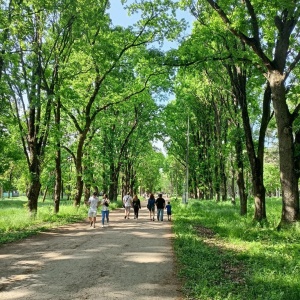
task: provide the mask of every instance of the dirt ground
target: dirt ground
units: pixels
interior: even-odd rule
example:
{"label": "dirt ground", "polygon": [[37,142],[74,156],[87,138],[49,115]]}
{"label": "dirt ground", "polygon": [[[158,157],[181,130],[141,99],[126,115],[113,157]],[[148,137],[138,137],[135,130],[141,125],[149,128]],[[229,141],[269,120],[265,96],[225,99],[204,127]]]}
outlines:
{"label": "dirt ground", "polygon": [[0,299],[29,299],[33,300],[50,299],[62,300],[75,299],[129,299],[152,300],[182,299],[180,291],[180,285],[175,276],[175,264],[172,249],[172,243],[171,222],[167,222],[166,213],[163,222],[149,221],[149,214],[144,202],[138,220],[133,219],[133,209],[129,220],[124,220],[124,209],[119,209],[110,212],[110,226],[101,227],[99,215],[97,219],[96,229],[89,226],[88,221],[69,225],[17,242],[5,245],[0,247]]}

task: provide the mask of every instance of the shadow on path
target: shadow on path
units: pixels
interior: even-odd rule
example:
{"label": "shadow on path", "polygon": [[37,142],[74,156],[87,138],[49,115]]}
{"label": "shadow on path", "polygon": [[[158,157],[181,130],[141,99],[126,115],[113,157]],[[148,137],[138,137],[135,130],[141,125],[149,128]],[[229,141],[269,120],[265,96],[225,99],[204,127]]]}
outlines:
{"label": "shadow on path", "polygon": [[139,215],[139,219],[133,219],[133,209],[129,220],[124,220],[124,209],[119,209],[110,212],[110,226],[101,227],[100,215],[97,219],[96,228],[91,228],[88,222],[73,224],[61,227],[15,243],[5,245],[0,248],[0,300],[13,299],[57,299],[109,299],[133,299],[150,300],[159,299],[163,300],[174,299],[181,299],[178,282],[175,275],[175,266],[172,249],[172,243],[171,222],[168,222],[165,213],[165,222],[149,221],[149,214],[143,202]]}

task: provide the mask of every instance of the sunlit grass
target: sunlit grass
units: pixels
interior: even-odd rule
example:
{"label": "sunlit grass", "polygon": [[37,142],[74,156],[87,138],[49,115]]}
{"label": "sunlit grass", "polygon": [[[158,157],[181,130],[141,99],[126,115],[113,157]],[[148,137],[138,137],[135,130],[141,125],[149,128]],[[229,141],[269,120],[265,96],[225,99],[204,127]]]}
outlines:
{"label": "sunlit grass", "polygon": [[[62,200],[60,204],[59,214],[55,214],[52,200],[47,198],[45,202],[39,202],[37,213],[34,217],[29,214],[27,207],[27,199],[24,197],[19,197],[4,200],[0,200],[0,244],[10,242],[27,237],[60,225],[82,221],[86,219],[88,208],[83,204],[78,207],[74,207],[72,201]],[[110,204],[110,210],[121,206],[120,202],[115,202]]]}
{"label": "sunlit grass", "polygon": [[200,201],[191,200],[187,206],[172,200],[175,238],[174,245],[179,264],[179,275],[184,283],[183,289],[187,299],[215,300],[222,299],[242,300],[247,299],[286,300],[300,300],[300,294],[300,262],[298,258],[300,253],[300,233],[299,226],[295,225],[289,230],[276,231],[276,228],[280,220],[281,210],[281,201],[277,199],[267,199],[267,211],[268,221],[261,225],[253,222],[253,205],[249,203],[249,213],[247,217],[240,217],[239,212],[239,205],[233,206],[230,202]]}
{"label": "sunlit grass", "polygon": [[27,199],[23,197],[1,200],[0,201],[0,244],[10,242],[30,236],[42,231],[44,231],[54,227],[70,223],[83,220],[86,218],[87,208],[83,205],[78,208],[72,205],[71,201],[62,201],[60,205],[60,210],[58,214],[54,214],[53,201],[48,199],[47,201],[38,203],[38,209],[37,213],[34,217],[29,214],[27,207]]}

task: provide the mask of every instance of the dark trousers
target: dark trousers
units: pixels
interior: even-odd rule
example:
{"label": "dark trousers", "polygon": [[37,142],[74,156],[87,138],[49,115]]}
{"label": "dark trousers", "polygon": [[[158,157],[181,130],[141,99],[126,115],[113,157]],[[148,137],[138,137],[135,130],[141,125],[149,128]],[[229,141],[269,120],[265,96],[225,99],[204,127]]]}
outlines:
{"label": "dark trousers", "polygon": [[134,214],[137,219],[138,217],[139,207],[134,207]]}

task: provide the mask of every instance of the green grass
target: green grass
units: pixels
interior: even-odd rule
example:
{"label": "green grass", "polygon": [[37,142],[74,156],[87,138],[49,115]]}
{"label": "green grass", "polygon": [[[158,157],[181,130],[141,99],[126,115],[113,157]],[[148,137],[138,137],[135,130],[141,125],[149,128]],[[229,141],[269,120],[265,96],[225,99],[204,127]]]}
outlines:
{"label": "green grass", "polygon": [[267,199],[267,212],[268,220],[263,227],[253,223],[253,206],[249,205],[249,213],[247,217],[240,217],[239,212],[239,206],[232,206],[230,202],[200,201],[192,200],[185,206],[175,201],[172,201],[174,231],[175,235],[174,245],[179,265],[179,275],[183,284],[183,289],[186,299],[217,300],[263,300],[300,300],[300,286],[299,282],[300,274],[300,230],[297,224],[289,230],[276,231],[276,227],[280,221],[281,209],[281,201],[277,199]]}
{"label": "green grass", "polygon": [[[33,219],[30,215],[27,208],[27,199],[23,197],[0,200],[0,244],[11,242],[36,234],[42,231],[46,231],[52,228],[71,223],[83,221],[87,218],[87,214],[88,208],[83,204],[78,208],[73,206],[73,201],[62,200],[60,204],[60,210],[58,214],[54,214],[53,202],[50,198],[45,200],[47,201],[38,203],[38,210],[36,215]],[[110,208],[113,209],[117,207],[121,207],[121,203],[115,202],[110,204]]]}

